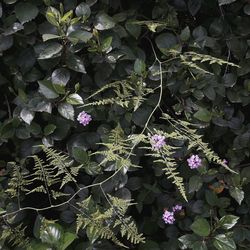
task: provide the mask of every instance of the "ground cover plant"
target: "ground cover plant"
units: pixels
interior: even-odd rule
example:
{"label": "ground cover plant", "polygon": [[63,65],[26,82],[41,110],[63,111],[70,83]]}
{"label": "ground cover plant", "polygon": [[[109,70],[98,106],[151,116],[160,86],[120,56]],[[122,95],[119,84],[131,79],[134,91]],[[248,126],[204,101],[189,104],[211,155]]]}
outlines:
{"label": "ground cover plant", "polygon": [[1,91],[0,102],[0,249],[74,249],[78,250],[113,249],[166,250],[185,249],[204,250],[208,249],[229,250],[250,248],[250,160],[250,120],[249,111],[250,95],[250,2],[246,0],[85,0],[3,0],[0,4],[0,79]]}

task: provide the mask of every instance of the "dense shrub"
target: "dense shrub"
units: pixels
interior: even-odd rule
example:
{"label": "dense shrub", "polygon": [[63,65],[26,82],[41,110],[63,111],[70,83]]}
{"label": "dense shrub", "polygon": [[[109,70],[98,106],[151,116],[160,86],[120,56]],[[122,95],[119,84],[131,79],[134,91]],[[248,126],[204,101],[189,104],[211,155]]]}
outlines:
{"label": "dense shrub", "polygon": [[249,184],[250,124],[249,110],[250,96],[250,2],[246,0],[125,0],[63,0],[3,0],[0,4],[0,83],[1,87],[0,160],[0,249],[125,249],[212,249],[225,250],[250,248]]}

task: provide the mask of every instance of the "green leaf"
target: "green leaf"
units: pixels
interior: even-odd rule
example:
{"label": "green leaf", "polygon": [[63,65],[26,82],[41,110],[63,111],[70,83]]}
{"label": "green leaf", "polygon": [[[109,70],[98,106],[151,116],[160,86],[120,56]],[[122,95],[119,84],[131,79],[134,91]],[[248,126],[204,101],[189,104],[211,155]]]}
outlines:
{"label": "green leaf", "polygon": [[145,71],[146,70],[146,66],[144,62],[145,61],[143,61],[140,59],[136,59],[135,63],[134,64],[134,70],[138,75],[142,75]]}
{"label": "green leaf", "polygon": [[128,20],[125,25],[125,26],[128,31],[133,37],[137,39],[139,36],[141,32],[141,26],[137,24],[135,24],[134,25],[133,20]]}
{"label": "green leaf", "polygon": [[186,27],[181,31],[180,38],[182,41],[188,41],[190,37],[190,29],[188,26]]}
{"label": "green leaf", "polygon": [[231,229],[237,222],[239,218],[239,217],[232,215],[226,215],[224,216],[219,220],[218,225],[219,226],[223,228],[224,229]]}
{"label": "green leaf", "polygon": [[90,16],[91,12],[91,10],[88,4],[84,3],[80,3],[82,4],[79,4],[76,8],[75,12],[77,16],[80,16],[85,20]]}
{"label": "green leaf", "polygon": [[86,72],[85,67],[81,58],[73,54],[69,53],[68,52],[66,59],[66,63],[69,68],[77,72],[80,72],[85,74]]}
{"label": "green leaf", "polygon": [[76,234],[70,232],[66,232],[63,234],[63,238],[60,240],[60,244],[59,248],[60,250],[64,250],[77,238]]}
{"label": "green leaf", "polygon": [[115,25],[115,23],[113,19],[105,13],[101,13],[96,16],[95,28],[98,30],[105,30],[112,29]]}
{"label": "green leaf", "polygon": [[218,234],[220,235],[216,235],[213,242],[214,247],[218,250],[235,250],[236,248],[236,246],[234,240],[230,237],[224,234]]}
{"label": "green leaf", "polygon": [[229,190],[230,195],[237,201],[240,206],[244,198],[244,191],[241,189],[237,187],[230,187]]}
{"label": "green leaf", "polygon": [[51,134],[55,131],[56,127],[54,124],[48,124],[44,129],[44,135],[47,136]]}
{"label": "green leaf", "polygon": [[201,7],[202,1],[203,0],[188,0],[188,9],[192,16],[195,16]]}
{"label": "green leaf", "polygon": [[15,5],[15,10],[16,16],[18,19],[22,24],[27,22],[37,17],[39,11],[37,7],[34,5],[28,2],[19,2],[19,3]]}
{"label": "green leaf", "polygon": [[30,125],[32,121],[34,118],[35,114],[34,112],[29,110],[25,108],[24,107],[21,111],[20,116],[24,122]]}
{"label": "green leaf", "polygon": [[157,46],[163,54],[167,55],[168,54],[170,49],[174,49],[177,48],[178,44],[177,38],[171,33],[163,33],[158,36],[157,36],[155,41]]}
{"label": "green leaf", "polygon": [[74,94],[70,94],[66,99],[67,103],[74,105],[84,104],[82,103],[84,103],[82,97],[79,95],[75,93]]}
{"label": "green leaf", "polygon": [[66,86],[66,85],[70,79],[70,73],[67,69],[63,68],[58,68],[60,69],[57,69],[53,71],[51,79],[52,79],[52,83],[58,85]]}
{"label": "green leaf", "polygon": [[58,107],[58,111],[64,118],[74,121],[74,109],[72,105],[67,103],[60,103]]}
{"label": "green leaf", "polygon": [[38,59],[44,60],[42,59],[48,59],[58,57],[62,54],[60,52],[62,51],[63,47],[61,44],[54,42],[52,42],[48,44],[47,45],[44,50],[40,53]]}
{"label": "green leaf", "polygon": [[103,52],[105,52],[109,50],[111,46],[113,38],[110,36],[106,38],[102,41],[101,46],[102,53]]}
{"label": "green leaf", "polygon": [[52,34],[44,34],[43,33],[42,38],[44,42],[49,40],[56,39],[60,38],[60,36]]}
{"label": "green leaf", "polygon": [[2,208],[0,208],[0,215],[5,214],[7,212]]}
{"label": "green leaf", "polygon": [[80,147],[73,147],[72,152],[72,154],[75,160],[80,163],[85,163],[89,161],[88,153]]}
{"label": "green leaf", "polygon": [[55,26],[59,26],[59,21],[61,17],[60,13],[57,9],[53,7],[49,7],[46,12],[46,17],[48,21],[49,22],[53,25]]}
{"label": "green leaf", "polygon": [[60,225],[50,222],[45,222],[45,225],[42,225],[40,231],[40,238],[43,243],[46,243],[52,245],[59,245],[59,241],[61,240],[63,233],[62,227]]}
{"label": "green leaf", "polygon": [[209,111],[205,108],[199,107],[199,109],[194,115],[195,118],[201,121],[206,122],[210,122],[210,121],[212,117],[212,115],[210,111]]}
{"label": "green leaf", "polygon": [[79,30],[78,30],[71,32],[68,36],[68,38],[71,42],[75,44],[79,42],[80,41],[86,43],[91,39],[93,35],[92,34],[92,33],[85,31]]}
{"label": "green leaf", "polygon": [[220,6],[223,5],[229,4],[234,2],[237,0],[218,0],[218,2]]}
{"label": "green leaf", "polygon": [[189,193],[195,192],[196,190],[196,192],[201,188],[203,184],[202,179],[200,176],[192,176],[189,180]]}
{"label": "green leaf", "polygon": [[40,80],[42,81],[38,81],[39,87],[39,92],[45,96],[46,98],[50,99],[54,99],[58,97],[60,95],[58,95],[53,87],[52,83],[48,80]]}
{"label": "green leaf", "polygon": [[207,220],[203,218],[199,218],[197,219],[196,219],[190,227],[192,231],[196,234],[200,236],[203,236],[204,237],[209,235],[210,233],[210,226]]}
{"label": "green leaf", "polygon": [[182,246],[186,248],[183,249],[189,248],[192,248],[193,244],[200,239],[199,238],[199,237],[194,234],[187,234],[185,235],[184,235],[178,238],[178,240],[184,245]]}

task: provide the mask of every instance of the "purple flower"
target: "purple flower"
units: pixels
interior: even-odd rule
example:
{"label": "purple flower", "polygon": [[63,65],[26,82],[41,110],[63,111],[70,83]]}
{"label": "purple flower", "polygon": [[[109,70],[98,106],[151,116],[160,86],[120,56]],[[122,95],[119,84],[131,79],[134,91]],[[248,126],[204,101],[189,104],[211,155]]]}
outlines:
{"label": "purple flower", "polygon": [[223,164],[227,165],[228,163],[229,162],[225,159],[223,159],[222,163],[223,161]]}
{"label": "purple flower", "polygon": [[91,115],[90,115],[84,111],[83,111],[78,115],[77,119],[81,125],[82,124],[84,126],[88,125],[91,120],[92,120]]}
{"label": "purple flower", "polygon": [[177,206],[176,204],[173,208],[172,206],[172,210],[175,214],[175,212],[178,212],[182,210],[182,206],[177,204]]}
{"label": "purple flower", "polygon": [[156,135],[154,135],[150,138],[150,142],[152,146],[153,151],[154,150],[158,150],[162,148],[166,143],[165,140],[165,136],[154,134]]}
{"label": "purple flower", "polygon": [[201,164],[202,160],[200,159],[198,155],[192,155],[188,160],[187,158],[188,165],[191,169],[195,169],[201,166]]}
{"label": "purple flower", "polygon": [[163,214],[162,218],[166,224],[173,224],[175,222],[174,213],[172,212],[170,212],[166,210]]}

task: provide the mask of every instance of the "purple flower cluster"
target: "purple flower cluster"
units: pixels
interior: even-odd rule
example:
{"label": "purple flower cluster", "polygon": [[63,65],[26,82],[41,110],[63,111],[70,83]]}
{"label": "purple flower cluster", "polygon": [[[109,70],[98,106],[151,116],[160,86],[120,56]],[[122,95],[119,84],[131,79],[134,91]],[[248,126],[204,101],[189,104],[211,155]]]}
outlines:
{"label": "purple flower cluster", "polygon": [[164,211],[162,218],[164,220],[165,224],[172,224],[176,221],[175,220],[174,214],[182,210],[182,206],[180,205],[176,205],[172,207],[172,212],[171,212],[167,210]]}
{"label": "purple flower cluster", "polygon": [[156,151],[160,149],[166,144],[165,140],[165,136],[160,135],[156,134],[154,135],[150,138],[150,142],[152,146],[152,149]]}
{"label": "purple flower cluster", "polygon": [[78,115],[77,119],[81,125],[82,124],[84,126],[88,125],[89,123],[92,119],[91,115],[90,115],[84,111],[83,111]]}
{"label": "purple flower cluster", "polygon": [[170,212],[166,210],[163,214],[162,218],[166,224],[173,224],[175,222],[174,213],[175,212]]}
{"label": "purple flower cluster", "polygon": [[192,155],[191,157],[187,159],[188,165],[191,169],[195,169],[200,167],[202,162],[201,157],[200,159],[198,155]]}

